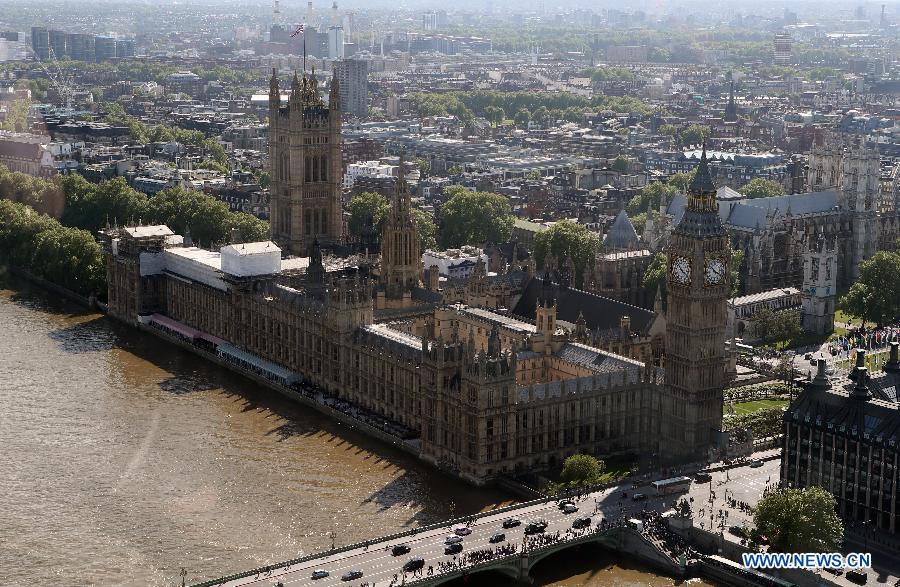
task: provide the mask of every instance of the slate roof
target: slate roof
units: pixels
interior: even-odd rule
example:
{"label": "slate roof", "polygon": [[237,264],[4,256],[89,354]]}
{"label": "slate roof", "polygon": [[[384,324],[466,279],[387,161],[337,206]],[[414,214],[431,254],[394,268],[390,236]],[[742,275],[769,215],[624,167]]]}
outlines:
{"label": "slate roof", "polygon": [[634,249],[640,246],[639,238],[633,225],[625,210],[620,211],[603,240],[603,244],[606,249]]}
{"label": "slate roof", "polygon": [[[634,332],[643,334],[647,332],[655,317],[655,312],[595,294],[553,283],[549,284],[549,292],[557,301],[557,319],[575,324],[579,313],[583,313],[587,328],[591,330],[606,330],[619,327],[621,316],[630,316],[631,328]],[[511,314],[530,320],[536,319],[536,302],[544,296],[544,281],[533,277],[527,284],[521,296],[513,309]]]}
{"label": "slate roof", "polygon": [[567,343],[554,355],[569,362],[600,373],[617,372],[627,368],[635,369],[643,366],[639,362],[606,352],[586,345],[575,343]]}
{"label": "slate roof", "polygon": [[809,384],[787,411],[785,418],[860,438],[866,442],[878,441],[897,449],[900,442],[900,414],[897,391],[900,387],[900,372],[873,372],[866,382],[872,397],[865,399],[852,396],[855,382],[844,376],[830,380],[830,389]]}
{"label": "slate roof", "polygon": [[[832,212],[838,204],[838,194],[835,190],[761,198],[736,200],[718,200],[719,219],[724,223],[735,227],[746,228],[764,227],[767,222],[767,215],[771,213],[776,219],[785,216],[789,210],[792,216],[800,216]],[[687,200],[684,195],[678,194],[673,197],[666,210],[677,226],[685,212]]]}

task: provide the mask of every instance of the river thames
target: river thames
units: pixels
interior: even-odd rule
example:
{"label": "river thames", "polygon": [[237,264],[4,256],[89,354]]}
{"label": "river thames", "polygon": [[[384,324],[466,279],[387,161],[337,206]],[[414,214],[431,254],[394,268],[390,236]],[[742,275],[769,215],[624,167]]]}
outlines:
{"label": "river thames", "polygon": [[[498,491],[474,489],[427,467],[410,456],[356,432],[219,367],[156,339],[11,278],[0,276],[0,446],[0,510],[5,514],[0,530],[0,584],[11,586],[180,585],[183,566],[189,583],[292,558],[337,544],[341,545],[510,503],[510,497]],[[587,548],[568,557],[550,559],[534,573],[537,585],[663,587],[677,583],[598,549]]]}

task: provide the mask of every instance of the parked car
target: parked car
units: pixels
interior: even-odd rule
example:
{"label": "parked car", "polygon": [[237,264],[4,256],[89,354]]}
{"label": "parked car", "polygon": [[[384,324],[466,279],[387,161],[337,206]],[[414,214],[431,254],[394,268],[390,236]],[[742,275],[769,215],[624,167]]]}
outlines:
{"label": "parked car", "polygon": [[350,570],[343,574],[341,578],[342,581],[350,581],[361,578],[363,576],[363,572],[359,570]]}
{"label": "parked car", "polygon": [[458,553],[462,551],[463,547],[461,543],[457,542],[458,543],[453,543],[446,546],[444,552],[446,555],[450,555]]}
{"label": "parked car", "polygon": [[632,497],[633,501],[642,501],[647,499],[647,498],[646,494],[640,493],[634,493]]}
{"label": "parked car", "polygon": [[694,480],[699,483],[704,483],[711,482],[712,478],[711,474],[704,472],[700,472],[695,475]]}
{"label": "parked car", "polygon": [[503,533],[496,533],[490,537],[489,542],[493,544],[503,542],[506,540],[505,534]]}
{"label": "parked car", "polygon": [[574,505],[574,502],[570,500],[566,499],[564,500],[563,500],[558,503],[558,507],[560,510],[564,510],[566,506],[570,505]]}
{"label": "parked car", "polygon": [[574,520],[572,524],[572,528],[578,529],[585,528],[591,525],[591,517],[579,517]]}
{"label": "parked car", "polygon": [[569,514],[574,513],[578,511],[578,507],[571,503],[567,503],[562,509],[565,514]]}
{"label": "parked car", "polygon": [[508,529],[519,526],[522,522],[517,518],[508,518],[504,520],[502,526],[504,529]]}
{"label": "parked car", "polygon": [[399,544],[392,547],[391,552],[392,556],[399,556],[410,552],[410,547],[406,544]]}
{"label": "parked car", "polygon": [[445,539],[445,544],[448,544],[447,545],[460,543],[464,540],[461,536],[455,535],[448,535]]}
{"label": "parked car", "polygon": [[750,467],[753,468],[757,468],[762,467],[764,463],[763,462],[762,460],[757,459],[750,462]]}
{"label": "parked car", "polygon": [[311,579],[316,580],[328,577],[331,574],[327,571],[322,569],[317,569],[312,572]]}
{"label": "parked car", "polygon": [[423,568],[425,563],[424,559],[420,557],[416,557],[408,560],[403,566],[403,570],[406,572],[411,572],[416,571]]}
{"label": "parked car", "polygon": [[472,530],[466,526],[461,525],[453,528],[454,533],[459,536],[466,536],[472,533]]}

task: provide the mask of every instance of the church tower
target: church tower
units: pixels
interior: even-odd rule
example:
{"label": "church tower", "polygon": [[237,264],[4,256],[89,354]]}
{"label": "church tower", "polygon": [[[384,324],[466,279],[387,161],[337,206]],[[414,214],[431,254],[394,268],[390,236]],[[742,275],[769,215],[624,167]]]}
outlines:
{"label": "church tower", "polygon": [[734,83],[735,82],[731,81],[730,88],[729,99],[727,104],[725,108],[724,117],[724,122],[737,122],[738,120],[737,112],[734,93]]}
{"label": "church tower", "polygon": [[860,263],[874,255],[876,251],[877,237],[877,203],[879,195],[880,159],[877,151],[861,145],[850,147],[843,155],[841,163],[841,188],[839,194],[839,204],[846,213],[849,226],[850,238],[843,241],[844,248],[841,257],[843,263],[842,284],[848,286],[858,277]]}
{"label": "church tower", "polygon": [[719,217],[715,186],[710,175],[705,146],[696,175],[689,187],[687,207],[681,220],[672,232],[668,248],[669,269],[667,277],[668,295],[665,372],[667,384],[661,402],[661,437],[660,450],[664,459],[675,460],[707,457],[711,446],[719,442],[722,421],[723,391],[727,362],[725,348],[727,321],[727,300],[730,289],[729,279],[730,251],[729,239]]}
{"label": "church tower", "polygon": [[333,78],[327,107],[320,96],[315,72],[308,78],[305,71],[301,79],[295,73],[291,86],[291,95],[286,104],[282,106],[278,80],[273,68],[269,97],[269,155],[271,180],[269,214],[273,240],[292,255],[307,255],[314,240],[325,246],[333,245],[342,241],[341,172],[341,110],[337,77]]}
{"label": "church tower", "polygon": [[803,256],[803,278],[801,298],[802,308],[802,323],[804,331],[818,335],[829,334],[834,331],[835,304],[837,275],[837,255],[834,236],[828,237],[822,232],[808,236]]}
{"label": "church tower", "polygon": [[423,277],[423,265],[419,232],[412,214],[411,199],[406,181],[403,157],[401,155],[398,171],[395,193],[392,199],[390,212],[386,220],[383,235],[381,269],[382,282],[387,299],[400,299],[413,288],[420,285]]}

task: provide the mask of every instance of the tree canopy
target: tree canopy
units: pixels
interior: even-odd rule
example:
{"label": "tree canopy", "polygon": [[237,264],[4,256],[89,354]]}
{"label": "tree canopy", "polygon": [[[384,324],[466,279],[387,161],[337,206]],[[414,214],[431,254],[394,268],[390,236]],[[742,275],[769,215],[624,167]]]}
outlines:
{"label": "tree canopy", "polygon": [[444,247],[457,247],[469,244],[478,245],[507,242],[511,236],[514,220],[508,198],[492,192],[472,192],[460,186],[450,186],[443,191],[449,197],[441,208],[441,242]]}
{"label": "tree canopy", "polygon": [[348,205],[350,216],[348,223],[348,228],[350,235],[359,238],[369,230],[374,230],[376,234],[380,235],[382,231],[384,222],[390,209],[390,204],[384,195],[374,192],[363,192],[352,197]]}
{"label": "tree canopy", "polygon": [[781,183],[771,180],[760,178],[755,178],[746,184],[738,190],[742,194],[750,198],[759,198],[784,195],[785,191]]}
{"label": "tree canopy", "polygon": [[644,273],[642,284],[646,291],[648,296],[655,296],[658,289],[660,291],[663,299],[664,309],[665,307],[667,293],[666,282],[668,267],[668,257],[664,251],[658,251],[651,260]]}
{"label": "tree canopy", "polygon": [[578,224],[570,220],[563,220],[556,223],[548,229],[537,233],[535,237],[535,261],[539,268],[543,268],[548,254],[553,255],[559,264],[563,265],[567,260],[571,260],[575,271],[574,279],[576,287],[582,287],[584,270],[593,262],[600,250],[601,243],[598,235],[589,231],[584,225]]}
{"label": "tree canopy", "polygon": [[849,314],[880,326],[887,324],[900,317],[900,253],[882,251],[860,264],[858,279],[853,284],[848,292],[841,300],[841,307]]}
{"label": "tree canopy", "polygon": [[105,298],[106,292],[106,273],[100,246],[89,232],[64,226],[48,216],[40,214],[24,204],[4,200],[0,202],[0,259],[28,271],[34,275],[85,296],[95,293]]}
{"label": "tree canopy", "polygon": [[604,471],[604,463],[591,455],[585,454],[576,454],[567,458],[564,462],[562,471],[560,475],[560,482],[561,488],[577,488],[592,485],[600,482]]}
{"label": "tree canopy", "polygon": [[844,529],[843,524],[836,512],[837,503],[833,495],[821,487],[814,486],[801,489],[787,488],[767,492],[757,505],[754,520],[757,530],[769,539],[772,549],[781,552],[831,552],[839,550],[842,542]]}
{"label": "tree canopy", "polygon": [[693,124],[680,132],[681,140],[684,145],[699,145],[708,139],[711,133],[710,127],[703,125]]}

